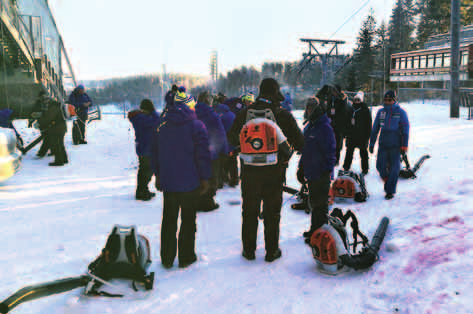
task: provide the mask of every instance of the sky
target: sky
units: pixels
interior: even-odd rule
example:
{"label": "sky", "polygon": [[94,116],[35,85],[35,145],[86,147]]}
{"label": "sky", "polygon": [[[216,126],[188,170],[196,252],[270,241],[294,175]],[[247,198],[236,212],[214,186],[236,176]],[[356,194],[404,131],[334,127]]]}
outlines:
{"label": "sky", "polygon": [[[353,211],[357,217],[360,229],[367,237],[372,237],[381,218],[388,215],[390,223],[376,263],[368,270],[344,272],[334,277],[319,272],[309,247],[304,244],[302,232],[309,228],[310,215],[289,208],[296,199],[285,192],[281,215],[280,246],[283,256],[272,263],[265,263],[263,223],[259,223],[256,260],[247,262],[241,255],[241,191],[239,185],[235,188],[225,187],[217,192],[216,200],[221,206],[215,211],[197,214],[196,252],[199,261],[185,269],[178,268],[176,259],[173,269],[163,269],[160,258],[160,234],[163,202],[161,192],[149,202],[135,201],[137,161],[133,128],[121,109],[112,105],[103,107],[102,120],[87,125],[87,145],[72,146],[71,121],[64,141],[70,162],[65,167],[47,167],[54,157],[35,158],[39,144],[23,156],[20,169],[14,176],[0,183],[0,220],[3,226],[0,241],[0,302],[22,287],[86,273],[88,265],[99,255],[114,224],[136,225],[138,233],[149,238],[152,262],[149,271],[155,272],[154,290],[147,292],[137,283],[138,292],[133,291],[131,280],[114,280],[102,290],[111,293],[125,293],[124,298],[85,297],[79,289],[21,304],[10,313],[15,314],[153,314],[157,313],[214,314],[229,313],[314,314],[362,313],[367,314],[432,314],[473,313],[473,158],[471,146],[472,122],[466,119],[467,108],[461,108],[461,119],[450,119],[448,100],[438,104],[418,102],[400,104],[407,112],[410,120],[409,159],[412,165],[423,154],[432,155],[418,171],[416,180],[399,180],[395,197],[388,202],[384,198],[383,183],[376,170],[376,155],[369,155],[370,170],[365,179],[370,198],[364,203],[335,203],[334,207]],[[27,144],[39,134],[38,130],[26,127],[27,120],[16,120],[15,125]],[[300,188],[295,175],[300,155],[293,154],[287,173],[287,184],[294,188]],[[351,169],[360,172],[359,154],[355,153]],[[301,127],[303,111],[294,111],[294,115]],[[379,107],[374,107],[372,113],[374,118]],[[151,182],[150,189],[156,191]]]}
{"label": "sky", "polygon": [[[293,0],[289,1],[275,0],[251,0],[229,1],[207,0],[202,1],[188,0],[175,1],[136,0],[132,1],[118,0],[84,0],[78,1],[48,0],[64,41],[76,75],[79,80],[99,79],[149,73],[161,73],[164,64],[167,71],[208,76],[210,55],[213,50],[217,50],[219,73],[244,65],[260,66],[264,61],[299,61],[308,48],[307,44],[300,42],[299,38],[315,38],[344,40],[348,43],[342,51],[350,54],[363,20],[372,7],[379,22],[384,18],[389,20],[394,0],[335,0],[327,1]],[[361,8],[359,12],[342,27],[345,21]]]}

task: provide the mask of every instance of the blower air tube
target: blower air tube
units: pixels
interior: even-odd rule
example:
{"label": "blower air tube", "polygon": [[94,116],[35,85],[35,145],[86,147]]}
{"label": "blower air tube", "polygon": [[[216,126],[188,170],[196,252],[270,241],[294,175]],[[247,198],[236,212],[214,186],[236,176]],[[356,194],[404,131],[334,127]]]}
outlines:
{"label": "blower air tube", "polygon": [[389,224],[389,217],[383,217],[371,241],[370,246],[364,248],[359,254],[355,255],[349,255],[347,254],[340,256],[340,258],[345,266],[346,265],[356,270],[369,268],[377,261],[378,257],[378,252],[383,241]]}
{"label": "blower air tube", "polygon": [[65,278],[54,281],[36,285],[24,287],[0,303],[0,313],[4,314],[7,313],[17,306],[25,302],[43,297],[61,293],[75,289],[79,287],[85,286],[90,280],[90,276],[78,276],[80,277]]}

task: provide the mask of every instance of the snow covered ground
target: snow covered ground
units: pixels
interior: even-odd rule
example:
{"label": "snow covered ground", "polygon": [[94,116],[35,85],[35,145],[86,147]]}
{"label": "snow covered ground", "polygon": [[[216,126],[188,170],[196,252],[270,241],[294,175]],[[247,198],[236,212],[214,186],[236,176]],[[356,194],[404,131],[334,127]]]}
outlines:
{"label": "snow covered ground", "polygon": [[[250,262],[241,257],[241,204],[234,205],[235,201],[241,201],[239,188],[226,188],[218,192],[217,200],[222,207],[214,212],[198,214],[197,249],[199,261],[186,269],[173,268],[168,271],[161,267],[159,255],[162,203],[161,194],[148,203],[134,200],[137,161],[134,150],[134,135],[129,122],[120,115],[103,115],[103,120],[92,122],[88,127],[88,145],[72,146],[70,128],[65,140],[70,163],[64,167],[48,167],[51,158],[38,159],[34,157],[38,146],[24,157],[21,169],[14,177],[0,184],[0,216],[2,236],[0,240],[0,301],[24,286],[85,273],[88,264],[98,256],[114,224],[133,224],[151,241],[153,262],[150,270],[156,272],[155,290],[148,292],[131,290],[129,281],[114,281],[126,291],[124,299],[83,297],[80,289],[22,304],[13,313],[433,313],[473,313],[473,149],[472,144],[473,122],[463,119],[449,120],[449,105],[405,103],[411,124],[409,158],[412,164],[426,152],[432,156],[419,171],[417,180],[400,180],[397,194],[393,200],[385,201],[381,182],[375,170],[375,158],[370,155],[370,171],[366,178],[370,197],[367,203],[340,205],[344,209],[351,209],[358,215],[361,230],[371,237],[381,218],[386,215],[392,219],[380,254],[380,260],[369,270],[347,272],[335,277],[319,273],[308,246],[304,245],[301,233],[309,227],[309,215],[289,208],[294,199],[286,193],[282,213],[280,244],[284,257],[272,263],[265,263],[262,227],[260,223],[256,261]],[[297,156],[292,160],[288,174],[288,185],[299,187],[295,175]],[[22,132],[27,142],[34,137],[33,130],[23,128]],[[352,169],[359,171],[360,161],[356,151]],[[108,286],[107,292],[119,292]],[[302,112],[295,112],[299,119]]]}

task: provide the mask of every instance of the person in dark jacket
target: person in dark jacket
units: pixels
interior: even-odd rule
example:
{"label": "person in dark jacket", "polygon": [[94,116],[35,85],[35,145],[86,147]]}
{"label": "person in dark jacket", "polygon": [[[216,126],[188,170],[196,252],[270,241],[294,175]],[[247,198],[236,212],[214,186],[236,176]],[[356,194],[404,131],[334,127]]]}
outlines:
{"label": "person in dark jacket", "polygon": [[199,93],[197,105],[195,107],[195,112],[199,120],[203,122],[207,129],[209,140],[209,149],[211,154],[212,166],[212,175],[209,181],[209,188],[207,193],[201,196],[201,198],[198,210],[201,211],[210,211],[219,208],[219,204],[215,202],[214,198],[216,194],[217,189],[220,184],[221,178],[221,166],[222,156],[228,154],[228,145],[226,133],[220,118],[211,106],[211,95],[206,91]]}
{"label": "person in dark jacket", "polygon": [[[207,131],[202,121],[198,120],[195,113],[188,105],[192,105],[193,99],[184,95],[176,95],[174,104],[164,114],[153,143],[152,162],[154,173],[156,177],[156,188],[163,191],[163,214],[161,228],[161,260],[163,267],[168,268],[172,267],[178,249],[179,267],[186,267],[195,262],[197,258],[195,251],[196,217],[196,206],[200,195],[206,193],[208,188],[208,181],[211,176],[211,161]],[[179,229],[179,239],[176,241],[177,223],[180,210],[181,217],[181,225]]]}
{"label": "person in dark jacket", "polygon": [[350,117],[347,128],[346,137],[346,152],[343,167],[345,171],[350,170],[353,157],[354,149],[358,148],[360,153],[362,174],[366,175],[369,170],[369,166],[368,145],[372,127],[372,120],[371,113],[367,105],[363,102],[364,94],[360,91],[355,95],[352,108],[350,108],[348,115]]}
{"label": "person in dark jacket", "polygon": [[[273,165],[257,166],[247,165],[242,162],[241,171],[242,215],[242,231],[243,257],[249,260],[254,260],[257,240],[258,219],[261,209],[261,203],[263,203],[264,229],[264,236],[266,253],[265,260],[270,263],[282,256],[279,246],[279,235],[282,198],[282,190],[288,159],[282,153],[278,153],[277,164]],[[247,113],[250,108],[258,110],[271,109],[277,124],[286,138],[288,143],[293,146],[296,151],[301,151],[304,144],[304,138],[293,116],[287,111],[279,107],[281,102],[284,98],[281,93],[278,82],[270,77],[262,80],[258,97],[253,105],[242,110],[236,117],[228,136],[230,144],[236,147],[240,145],[240,133],[247,120]]]}
{"label": "person in dark jacket", "polygon": [[[228,145],[228,150],[226,154],[222,157],[221,179],[222,187],[225,182],[231,187],[237,186],[239,182],[238,165],[237,155],[236,148],[229,144]],[[227,135],[235,119],[235,115],[226,104],[218,104],[216,107],[216,112],[219,116],[225,131]]]}
{"label": "person in dark jacket", "polygon": [[86,129],[86,125],[88,117],[88,112],[89,108],[92,104],[92,100],[85,91],[85,88],[82,84],[77,86],[69,96],[68,103],[73,105],[75,108],[77,117],[73,124],[72,137],[74,145],[83,144],[87,144],[87,141],[85,139]]}
{"label": "person in dark jacket", "polygon": [[68,163],[68,159],[64,144],[64,138],[67,131],[67,127],[61,103],[53,99],[48,99],[47,111],[42,114],[38,121],[41,130],[46,134],[49,146],[53,155],[55,156],[54,162],[48,164],[50,166],[62,166]]}
{"label": "person in dark jacket", "polygon": [[378,111],[372,129],[369,146],[370,153],[373,154],[375,145],[379,134],[379,140],[376,167],[380,176],[384,180],[385,199],[389,200],[393,198],[395,193],[400,170],[400,153],[407,152],[409,137],[409,121],[406,113],[399,105],[396,101],[396,95],[394,91],[390,90],[384,94],[384,107]]}
{"label": "person in dark jacket", "polygon": [[320,97],[318,92],[317,97],[323,104],[327,109],[327,115],[331,121],[331,125],[333,129],[336,140],[336,165],[340,164],[339,163],[341,149],[342,151],[344,137],[345,135],[348,118],[348,113],[350,109],[350,106],[347,95],[344,93],[339,85],[327,85],[322,88],[320,92],[325,95],[320,95]]}
{"label": "person in dark jacket", "polygon": [[153,174],[150,158],[151,158],[151,146],[154,135],[157,131],[160,122],[160,118],[158,112],[156,112],[154,105],[150,99],[143,99],[140,104],[140,110],[136,110],[129,112],[128,117],[133,126],[135,133],[135,137],[136,151],[139,163],[137,177],[137,185],[135,197],[139,200],[147,201],[154,197],[155,193],[149,191],[148,185],[152,178]]}
{"label": "person in dark jacket", "polygon": [[328,117],[325,113],[325,109],[318,99],[314,97],[307,101],[306,109],[304,115],[308,122],[304,129],[304,133],[305,143],[302,152],[297,173],[297,179],[302,184],[307,181],[309,190],[309,200],[308,204],[311,211],[311,224],[310,229],[303,234],[305,238],[310,238],[313,232],[319,228],[327,222],[329,192],[331,180],[331,175],[335,166],[336,160],[336,143],[335,136]]}

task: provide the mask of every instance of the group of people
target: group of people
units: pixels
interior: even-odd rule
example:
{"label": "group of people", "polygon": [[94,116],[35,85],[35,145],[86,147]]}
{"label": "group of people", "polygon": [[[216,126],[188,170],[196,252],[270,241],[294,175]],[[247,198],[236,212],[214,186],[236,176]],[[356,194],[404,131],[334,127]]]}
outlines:
{"label": "group of people", "polygon": [[[371,112],[363,101],[363,93],[357,93],[352,104],[338,86],[322,98],[312,97],[307,100],[304,114],[305,126],[302,132],[291,112],[282,106],[285,99],[276,80],[267,77],[261,81],[258,96],[246,95],[238,99],[227,98],[222,94],[213,97],[206,91],[199,93],[197,100],[186,92],[185,86],[174,86],[165,96],[166,105],[161,115],[157,113],[151,101],[146,99],[141,102],[139,110],[131,111],[128,116],[135,130],[136,142],[136,151],[139,157],[136,198],[140,200],[149,200],[155,195],[147,188],[154,174],[156,190],[163,192],[163,212],[161,230],[161,261],[164,268],[171,268],[177,255],[180,267],[186,267],[198,260],[195,252],[196,212],[219,208],[214,199],[217,190],[225,183],[235,186],[241,179],[242,213],[242,257],[253,261],[256,257],[258,218],[262,213],[266,254],[265,261],[271,262],[281,257],[282,253],[279,246],[280,222],[284,183],[289,160],[294,151],[301,154],[297,175],[298,180],[309,185],[309,205],[312,213],[310,229],[303,234],[306,238],[327,222],[329,189],[335,167],[339,161],[342,142],[346,138],[347,151],[343,166],[345,170],[350,169],[354,149],[359,148],[362,161],[362,170],[364,174],[368,173],[368,146],[371,153],[379,135],[377,169],[385,183],[386,199],[392,198],[395,193],[400,166],[400,152],[407,150],[409,124],[405,111],[398,106],[393,90],[385,93],[384,107],[379,110],[372,128]],[[179,211],[181,216],[181,223],[177,237]],[[241,161],[238,174],[237,155]]]}
{"label": "group of people", "polygon": [[[37,158],[42,158],[48,154],[48,156],[54,156],[54,161],[48,164],[51,166],[63,166],[68,163],[68,158],[64,143],[64,139],[67,132],[66,115],[70,114],[67,108],[63,106],[60,102],[49,97],[45,91],[41,91],[35,106],[35,112],[43,112],[37,119],[36,118],[42,139],[42,144],[36,154]],[[80,84],[71,93],[66,104],[72,106],[72,112],[76,117],[73,123],[72,135],[73,145],[87,144],[85,138],[89,107],[92,105],[92,100],[85,91],[84,85]]]}

